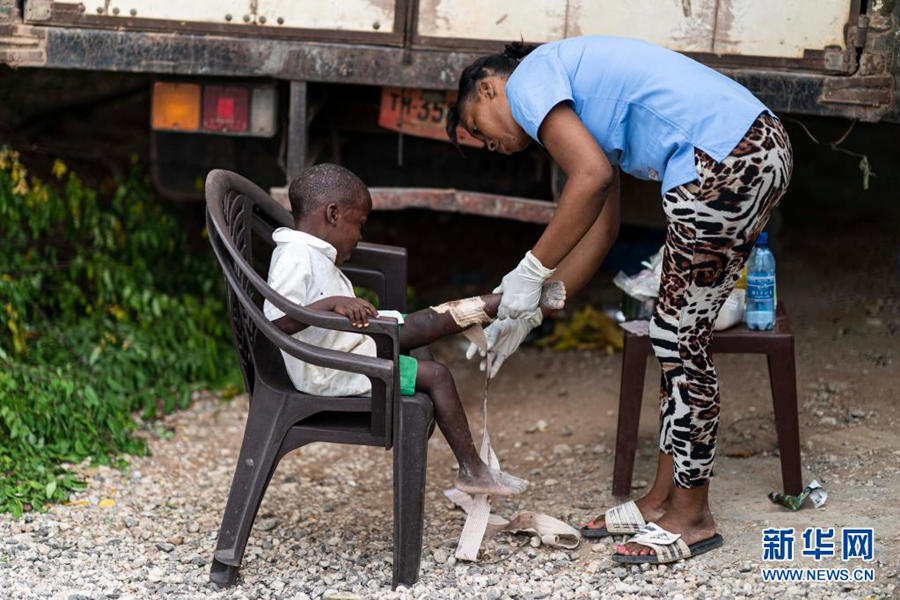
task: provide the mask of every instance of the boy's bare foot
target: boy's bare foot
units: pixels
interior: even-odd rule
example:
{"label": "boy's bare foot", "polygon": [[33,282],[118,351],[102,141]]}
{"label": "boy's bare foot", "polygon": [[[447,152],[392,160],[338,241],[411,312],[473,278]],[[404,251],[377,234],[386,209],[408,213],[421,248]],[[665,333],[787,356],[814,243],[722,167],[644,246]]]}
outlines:
{"label": "boy's bare foot", "polygon": [[461,491],[471,494],[508,495],[520,494],[527,487],[528,482],[499,470],[491,469],[485,466],[474,474],[459,474],[454,483],[455,487]]}
{"label": "boy's bare foot", "polygon": [[540,307],[554,310],[558,310],[564,307],[566,299],[566,290],[563,281],[548,281],[543,284],[539,304]]}

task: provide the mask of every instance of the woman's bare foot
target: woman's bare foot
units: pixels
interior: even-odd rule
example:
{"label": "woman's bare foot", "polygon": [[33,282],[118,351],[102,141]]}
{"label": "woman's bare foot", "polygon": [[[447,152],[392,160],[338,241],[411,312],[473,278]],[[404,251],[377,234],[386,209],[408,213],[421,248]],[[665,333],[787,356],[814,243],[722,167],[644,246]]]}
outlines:
{"label": "woman's bare foot", "polygon": [[[675,534],[681,534],[683,541],[688,545],[705,540],[716,534],[716,525],[708,506],[708,483],[703,487],[691,489],[684,489],[676,488],[672,495],[668,508],[662,516],[657,519],[651,519],[660,527]],[[652,555],[656,553],[653,549],[634,542],[617,545],[616,553],[624,555]]]}
{"label": "woman's bare foot", "polygon": [[466,474],[461,470],[454,483],[455,487],[461,491],[471,494],[508,495],[520,494],[527,487],[528,482],[499,470],[491,469],[485,465],[471,474]]}

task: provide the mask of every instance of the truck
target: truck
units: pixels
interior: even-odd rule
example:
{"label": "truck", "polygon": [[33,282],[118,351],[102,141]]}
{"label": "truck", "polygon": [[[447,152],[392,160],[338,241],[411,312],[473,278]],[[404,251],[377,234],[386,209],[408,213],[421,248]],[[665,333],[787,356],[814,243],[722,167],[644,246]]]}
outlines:
{"label": "truck", "polygon": [[[900,5],[890,0],[436,0],[0,0],[0,63],[14,69],[131,74],[150,97],[146,119],[153,178],[162,195],[186,200],[199,197],[199,182],[210,167],[232,168],[270,187],[275,198],[286,203],[285,184],[310,164],[326,160],[347,165],[371,185],[375,209],[422,208],[547,223],[565,178],[546,154],[535,148],[510,158],[494,157],[461,131],[462,152],[448,143],[444,130],[448,105],[454,101],[458,75],[475,57],[501,49],[512,40],[540,43],[578,35],[607,34],[639,38],[686,54],[737,80],[779,114],[830,116],[872,122],[900,122],[897,83],[900,66]],[[656,186],[627,178],[623,182],[623,221],[638,224],[658,224],[662,218]]]}

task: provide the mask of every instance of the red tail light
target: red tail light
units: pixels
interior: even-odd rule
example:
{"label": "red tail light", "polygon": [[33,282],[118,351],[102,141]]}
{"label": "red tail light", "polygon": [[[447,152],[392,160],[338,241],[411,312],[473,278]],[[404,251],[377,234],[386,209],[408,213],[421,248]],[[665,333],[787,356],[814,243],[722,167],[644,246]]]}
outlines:
{"label": "red tail light", "polygon": [[203,129],[212,132],[216,131],[236,133],[249,132],[249,91],[246,87],[224,86],[203,86]]}

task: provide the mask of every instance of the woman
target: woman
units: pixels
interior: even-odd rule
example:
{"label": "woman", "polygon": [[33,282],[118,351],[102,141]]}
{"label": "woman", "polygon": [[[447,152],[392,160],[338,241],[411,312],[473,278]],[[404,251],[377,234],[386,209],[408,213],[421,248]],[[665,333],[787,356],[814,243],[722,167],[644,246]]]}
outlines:
{"label": "woman", "polygon": [[487,332],[496,371],[543,316],[537,308],[541,284],[548,279],[563,280],[570,295],[578,292],[596,271],[617,235],[619,216],[619,169],[640,179],[660,181],[667,231],[659,301],[650,325],[651,342],[662,369],[658,470],[654,484],[644,498],[611,509],[581,529],[588,538],[624,533],[637,533],[612,556],[618,562],[668,562],[707,551],[722,544],[708,505],[709,480],[713,468],[719,408],[717,377],[710,356],[711,329],[721,306],[733,288],[753,244],[788,185],[792,168],[791,146],[782,124],[760,101],[738,83],[678,53],[632,39],[588,35],[530,48],[514,43],[503,53],[478,59],[461,73],[457,106],[451,110],[447,131],[454,143],[457,124],[482,141],[489,150],[509,154],[525,149],[533,139],[544,146],[568,177],[554,216],[535,246],[502,281],[503,298],[498,316]]}

